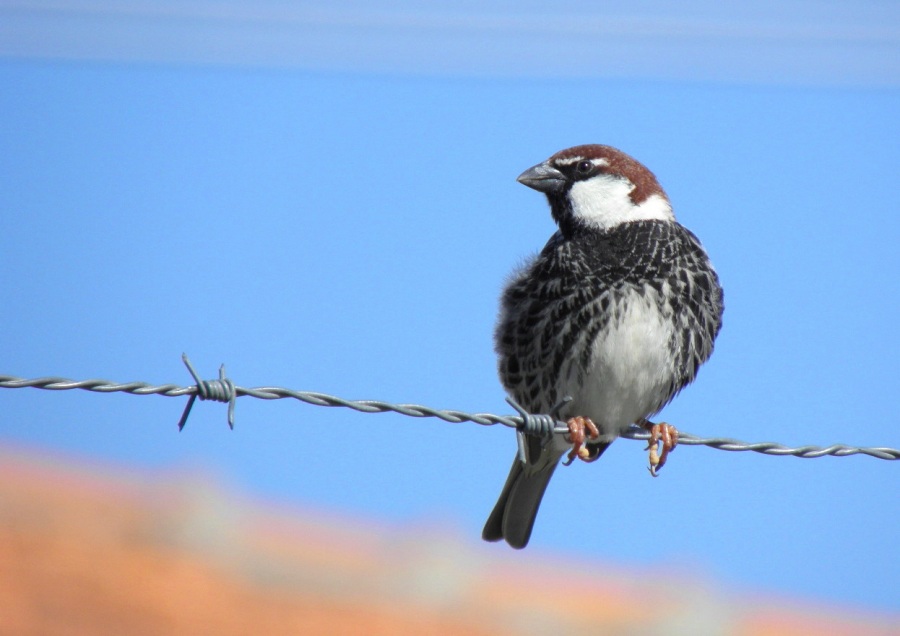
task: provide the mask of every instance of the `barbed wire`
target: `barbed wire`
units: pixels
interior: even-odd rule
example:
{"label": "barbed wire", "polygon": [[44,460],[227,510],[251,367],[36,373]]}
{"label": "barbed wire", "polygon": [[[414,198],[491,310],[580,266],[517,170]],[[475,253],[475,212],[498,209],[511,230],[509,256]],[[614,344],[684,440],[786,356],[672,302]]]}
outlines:
{"label": "barbed wire", "polygon": [[[234,426],[234,407],[236,398],[247,396],[263,400],[294,399],[315,406],[348,408],[363,413],[377,413],[392,412],[411,417],[436,418],[451,423],[471,422],[483,426],[500,425],[533,434],[568,434],[568,426],[551,414],[529,414],[510,401],[520,415],[499,415],[488,413],[472,413],[456,410],[438,409],[416,404],[399,404],[377,400],[351,400],[323,393],[293,390],[280,387],[265,387],[247,388],[235,385],[226,375],[224,364],[220,367],[218,380],[201,380],[185,354],[182,359],[197,384],[189,386],[180,386],[173,384],[156,385],[144,382],[119,383],[100,379],[76,380],[59,377],[47,377],[28,379],[0,374],[0,388],[35,388],[54,391],[79,390],[101,393],[121,392],[136,395],[159,395],[169,397],[190,397],[178,424],[179,430],[183,429],[196,399],[217,401],[229,404],[228,421],[230,428]],[[839,444],[822,447],[809,445],[794,447],[772,442],[750,443],[727,438],[703,437],[679,432],[678,445],[701,445],[720,450],[737,452],[748,451],[769,455],[814,458],[829,456],[842,457],[859,454],[886,460],[900,460],[900,450],[886,447],[856,447]],[[646,441],[651,437],[644,429],[634,426],[620,436],[627,439]]]}

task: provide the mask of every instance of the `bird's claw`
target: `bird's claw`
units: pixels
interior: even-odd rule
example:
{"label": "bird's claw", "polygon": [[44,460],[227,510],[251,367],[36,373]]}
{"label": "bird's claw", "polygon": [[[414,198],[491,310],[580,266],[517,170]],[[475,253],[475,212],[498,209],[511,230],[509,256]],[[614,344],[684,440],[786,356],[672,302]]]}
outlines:
{"label": "bird's claw", "polygon": [[567,422],[569,433],[569,440],[574,445],[562,465],[568,466],[577,458],[587,462],[593,462],[600,456],[600,446],[595,446],[591,447],[586,444],[586,438],[598,439],[600,435],[597,427],[590,418],[578,416],[569,419]]}
{"label": "bird's claw", "polygon": [[658,471],[665,465],[668,455],[677,446],[678,438],[678,431],[674,426],[664,422],[655,424],[645,419],[638,423],[650,433],[650,437],[647,448],[644,450],[649,450],[649,471],[653,477],[658,477]]}

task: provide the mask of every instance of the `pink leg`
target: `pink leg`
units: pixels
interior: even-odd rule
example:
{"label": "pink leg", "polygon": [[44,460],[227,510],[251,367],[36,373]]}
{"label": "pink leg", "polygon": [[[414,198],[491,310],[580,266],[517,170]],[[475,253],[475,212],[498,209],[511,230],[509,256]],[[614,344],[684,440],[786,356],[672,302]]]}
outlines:
{"label": "pink leg", "polygon": [[[643,418],[637,423],[650,432],[651,437],[648,443],[650,470],[652,476],[657,477],[659,471],[665,465],[668,455],[677,446],[678,438],[678,431],[674,426],[664,422],[655,424]],[[660,442],[662,447],[662,453],[659,452]]]}
{"label": "pink leg", "polygon": [[569,465],[576,457],[584,461],[589,462],[594,461],[599,454],[595,454],[592,458],[590,450],[585,446],[586,438],[599,439],[599,430],[590,418],[578,416],[569,419],[567,423],[569,431],[569,438],[573,445],[572,450],[568,453],[565,465]]}

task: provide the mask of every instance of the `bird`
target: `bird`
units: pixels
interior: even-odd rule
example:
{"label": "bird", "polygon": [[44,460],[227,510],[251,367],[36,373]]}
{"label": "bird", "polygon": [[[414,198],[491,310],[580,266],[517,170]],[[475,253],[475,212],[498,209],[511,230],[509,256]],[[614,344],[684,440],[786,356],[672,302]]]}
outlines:
{"label": "bird", "polygon": [[699,367],[711,356],[721,326],[725,300],[719,278],[703,246],[694,234],[676,221],[669,199],[653,172],[627,154],[608,145],[590,144],[565,149],[520,174],[517,181],[546,195],[557,229],[541,251],[512,273],[502,294],[494,337],[500,380],[515,405],[532,414],[554,414],[567,424],[569,435],[518,433],[520,448],[498,500],[482,531],[484,541],[505,541],[516,550],[527,546],[545,490],[563,455],[592,463],[617,437],[636,423],[650,431],[650,473],[656,476],[677,443],[677,429],[667,423],[653,424],[650,419],[696,378]]}

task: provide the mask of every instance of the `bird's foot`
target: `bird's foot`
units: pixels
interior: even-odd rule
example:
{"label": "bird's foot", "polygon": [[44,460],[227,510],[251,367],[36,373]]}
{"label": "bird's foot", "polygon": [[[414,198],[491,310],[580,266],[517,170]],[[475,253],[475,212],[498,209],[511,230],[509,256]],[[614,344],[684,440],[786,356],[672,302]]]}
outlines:
{"label": "bird's foot", "polygon": [[[664,422],[655,424],[645,419],[641,419],[638,423],[650,433],[650,438],[648,441],[648,447],[644,450],[649,450],[649,469],[652,476],[657,478],[659,470],[665,465],[669,453],[676,447],[678,440],[678,431],[674,426]],[[660,444],[662,448],[661,454],[659,450]]]}
{"label": "bird's foot", "polygon": [[567,422],[569,433],[569,440],[574,445],[567,456],[567,460],[562,463],[567,466],[571,464],[576,457],[586,462],[590,462],[594,461],[599,457],[601,450],[601,446],[596,446],[590,447],[586,445],[586,438],[598,439],[600,435],[597,427],[590,418],[578,416],[569,419]]}

